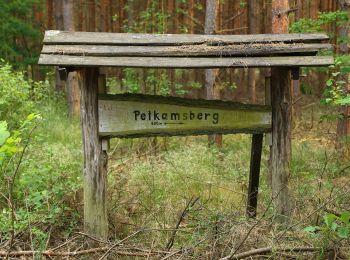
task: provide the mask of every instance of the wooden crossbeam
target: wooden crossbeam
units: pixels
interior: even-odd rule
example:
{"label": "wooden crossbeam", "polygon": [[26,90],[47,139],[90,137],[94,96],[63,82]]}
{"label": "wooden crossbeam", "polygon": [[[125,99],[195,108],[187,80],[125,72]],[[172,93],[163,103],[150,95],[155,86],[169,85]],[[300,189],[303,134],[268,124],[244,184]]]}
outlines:
{"label": "wooden crossbeam", "polygon": [[68,44],[117,45],[173,45],[196,44],[201,44],[205,43],[215,45],[230,44],[253,43],[289,42],[301,42],[306,43],[326,41],[330,38],[325,34],[318,33],[306,34],[277,34],[279,35],[269,34],[241,35],[208,35],[186,34],[141,34],[119,33],[87,32],[50,31],[46,31],[44,39],[44,44]]}
{"label": "wooden crossbeam", "polygon": [[123,56],[161,57],[188,57],[192,56],[211,57],[216,57],[236,56],[240,57],[251,56],[265,56],[285,54],[293,55],[294,54],[312,55],[320,51],[329,51],[333,49],[331,44],[327,43],[311,43],[307,44],[301,43],[294,43],[290,44],[284,43],[261,43],[257,44],[249,43],[247,44],[225,45],[218,45],[214,46],[205,44],[195,45],[167,46],[120,46],[98,45],[44,45],[43,47],[42,54],[64,55],[79,56],[102,56],[106,57]]}
{"label": "wooden crossbeam", "polygon": [[107,57],[82,56],[60,55],[42,54],[39,60],[39,64],[44,65],[77,66],[106,66],[152,68],[224,68],[233,67],[237,68],[260,67],[273,67],[282,66],[286,67],[323,66],[327,66],[333,64],[333,57],[329,56],[292,56],[270,57],[242,57],[204,58],[192,57],[194,58],[174,57],[170,58],[166,57]]}

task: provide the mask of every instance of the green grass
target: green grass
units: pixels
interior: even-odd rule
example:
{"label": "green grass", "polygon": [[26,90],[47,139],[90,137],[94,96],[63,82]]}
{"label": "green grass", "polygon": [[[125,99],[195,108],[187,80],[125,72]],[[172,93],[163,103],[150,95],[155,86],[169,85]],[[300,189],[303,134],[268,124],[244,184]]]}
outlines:
{"label": "green grass", "polygon": [[[224,139],[223,149],[207,146],[207,136],[158,138],[156,144],[152,138],[132,139],[113,139],[109,153],[108,172],[108,208],[111,239],[122,238],[141,228],[159,229],[164,231],[144,232],[131,241],[147,248],[155,244],[159,248],[164,248],[188,201],[198,197],[198,201],[190,208],[180,226],[174,246],[178,248],[186,246],[196,248],[194,254],[200,255],[213,245],[212,236],[217,237],[217,245],[223,252],[227,250],[223,245],[229,243],[232,247],[245,234],[250,226],[245,217],[245,204],[247,193],[251,139],[249,135],[226,135]],[[83,229],[82,222],[82,153],[81,132],[78,118],[69,119],[63,102],[53,99],[41,107],[43,119],[38,128],[26,154],[16,184],[16,230],[32,236],[32,248],[45,249],[47,241],[49,246],[57,244],[74,233]],[[291,204],[293,208],[293,223],[303,220],[303,225],[297,227],[300,232],[303,227],[315,223],[317,217],[304,218],[330,196],[340,189],[340,183],[347,179],[348,170],[340,171],[349,164],[341,160],[333,148],[319,141],[320,135],[316,133],[295,136],[293,140],[293,149],[292,172],[290,178]],[[267,168],[268,148],[264,142],[258,210],[259,217],[264,212],[270,201],[271,194]],[[0,207],[1,213],[0,233],[5,237],[9,237],[11,213],[2,203]],[[262,238],[256,233],[252,238],[255,242],[247,241],[247,247],[252,243],[268,243],[269,235],[269,221],[274,216],[271,208],[262,222],[266,237]],[[348,196],[342,196],[328,207],[339,210],[347,204]],[[237,238],[230,240],[231,234]],[[205,238],[205,243],[197,244]],[[26,241],[28,235],[21,238]],[[293,239],[297,242],[298,234]],[[6,186],[1,187],[6,192]],[[49,239],[48,231],[52,233]]]}

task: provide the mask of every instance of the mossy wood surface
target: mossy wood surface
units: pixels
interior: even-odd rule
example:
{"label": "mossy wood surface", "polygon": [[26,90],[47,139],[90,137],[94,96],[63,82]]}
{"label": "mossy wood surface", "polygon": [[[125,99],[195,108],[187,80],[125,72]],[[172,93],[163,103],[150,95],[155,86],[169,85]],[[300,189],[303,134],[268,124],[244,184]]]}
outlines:
{"label": "mossy wood surface", "polygon": [[279,35],[267,34],[241,35],[158,34],[140,34],[118,33],[82,32],[45,31],[44,44],[38,64],[72,67],[93,66],[151,68],[218,68],[277,67],[327,66],[333,64],[333,56],[318,55],[333,49],[332,45],[328,43],[329,37],[324,34],[283,34]]}
{"label": "mossy wood surface", "polygon": [[271,112],[269,106],[251,105],[247,105],[239,103],[220,101],[194,100],[177,98],[141,95],[130,95],[101,95],[98,102],[99,124],[99,136],[122,137],[172,136],[187,135],[200,135],[218,133],[226,134],[239,133],[262,133],[271,131]]}
{"label": "mossy wood surface", "polygon": [[322,66],[327,66],[333,64],[334,60],[332,56],[310,56],[256,57],[216,57],[212,58],[196,57],[129,57],[125,56],[121,57],[107,57],[85,56],[61,55],[41,54],[39,61],[39,64],[63,66],[72,66],[78,67],[82,66],[121,67],[148,68],[228,68],[269,67],[304,67],[311,66],[315,67]]}
{"label": "mossy wood surface", "polygon": [[133,56],[156,57],[188,57],[192,56],[197,57],[205,57],[214,56],[223,57],[227,56],[232,57],[236,56],[240,57],[277,55],[282,54],[292,54],[296,56],[301,55],[313,55],[320,51],[330,51],[334,49],[330,43],[313,43],[309,44],[301,43],[295,43],[291,44],[285,43],[252,43],[250,44],[211,45],[204,44],[194,45],[166,46],[137,46],[121,46],[99,45],[44,45],[41,54],[83,56],[103,56],[107,57],[122,56]]}
{"label": "mossy wood surface", "polygon": [[167,34],[117,33],[95,32],[82,32],[60,31],[50,30],[45,32],[44,44],[94,44],[117,45],[169,45],[192,44],[199,44],[206,43],[214,45],[215,44],[256,43],[287,42],[293,43],[296,42],[318,42],[330,40],[326,34],[320,33],[311,33],[303,34],[299,33],[293,34],[262,34],[240,35],[211,35],[189,34]]}

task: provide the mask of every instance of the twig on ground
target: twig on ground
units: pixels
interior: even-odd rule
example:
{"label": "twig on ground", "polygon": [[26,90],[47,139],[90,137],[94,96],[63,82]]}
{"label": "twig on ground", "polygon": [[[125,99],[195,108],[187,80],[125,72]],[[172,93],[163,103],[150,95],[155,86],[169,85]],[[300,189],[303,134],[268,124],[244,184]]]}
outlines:
{"label": "twig on ground", "polygon": [[61,244],[56,247],[52,249],[51,250],[51,251],[55,251],[60,248],[68,244],[79,237],[80,236],[75,236],[70,239]]}
{"label": "twig on ground", "polygon": [[338,196],[332,197],[329,199],[317,208],[303,218],[299,221],[292,225],[291,225],[284,230],[276,239],[277,242],[281,237],[282,237],[291,229],[301,224],[302,222],[303,224],[305,220],[309,218],[317,212],[322,209],[331,202],[335,200],[335,199],[339,197]]}
{"label": "twig on ground", "polygon": [[[13,251],[9,252],[5,251],[0,251],[0,257],[8,256],[11,257],[29,256],[40,255],[51,257],[57,256],[62,257],[77,256],[96,253],[107,251],[109,251],[112,249],[109,247],[99,247],[97,248],[93,248],[85,250],[76,251],[70,252],[54,252],[50,249],[45,251],[32,251],[34,250],[26,251]],[[147,252],[130,252],[121,250],[117,250],[113,252],[118,255],[131,256],[147,257],[150,253],[149,251]],[[152,256],[153,255],[159,255],[167,253],[172,253],[174,252],[160,251],[151,251]]]}
{"label": "twig on ground", "polygon": [[167,244],[166,247],[167,250],[170,250],[173,245],[175,238],[177,232],[179,227],[186,215],[190,209],[190,208],[194,206],[195,204],[199,199],[199,197],[198,197],[194,199],[193,200],[193,196],[188,202],[185,207],[181,214],[179,219],[175,227],[175,228],[172,233],[170,238],[169,239]]}
{"label": "twig on ground", "polygon": [[110,242],[103,240],[98,239],[87,234],[82,232],[75,232],[75,234],[81,235],[89,238],[90,239],[100,243],[107,244],[111,243]]}
{"label": "twig on ground", "polygon": [[231,257],[236,254],[236,253],[241,247],[248,238],[253,229],[259,224],[266,214],[272,203],[273,199],[271,199],[263,214],[262,215],[251,228],[250,228],[245,236],[241,242],[236,248],[233,252],[232,250],[231,253],[227,256],[220,259],[222,260],[232,259]]}
{"label": "twig on ground", "polygon": [[233,255],[229,258],[226,259],[241,259],[249,257],[256,255],[263,254],[269,254],[275,252],[313,252],[321,250],[321,248],[313,247],[305,247],[285,248],[279,248],[267,247],[263,247],[265,248],[260,248],[251,250],[237,254]]}
{"label": "twig on ground", "polygon": [[160,260],[164,260],[168,259],[173,256],[182,252],[182,250],[179,250],[175,251],[167,255]]}
{"label": "twig on ground", "polygon": [[126,241],[132,237],[136,236],[138,234],[144,230],[139,230],[137,231],[123,239],[118,242],[114,244],[110,247],[109,248],[104,254],[105,255],[101,255],[103,256],[98,259],[101,260],[108,256],[111,251],[117,246],[121,244]]}

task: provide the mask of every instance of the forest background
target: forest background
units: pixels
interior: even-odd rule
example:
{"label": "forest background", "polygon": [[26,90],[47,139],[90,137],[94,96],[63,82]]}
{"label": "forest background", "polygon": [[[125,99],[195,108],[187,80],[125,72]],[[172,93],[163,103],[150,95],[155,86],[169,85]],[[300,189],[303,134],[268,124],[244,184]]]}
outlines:
{"label": "forest background", "polygon": [[[261,253],[281,257],[315,256],[348,258],[350,194],[348,136],[350,132],[349,105],[349,2],[345,0],[289,0],[289,32],[325,32],[330,36],[334,49],[336,65],[322,69],[303,69],[299,92],[294,105],[292,174],[290,184],[293,209],[289,224],[281,230],[273,225],[274,215],[271,198],[268,158],[268,145],[264,147],[258,218],[254,220],[244,219],[248,176],[250,136],[241,135],[226,136],[215,146],[208,147],[206,137],[157,138],[130,140],[113,140],[109,154],[109,206],[110,240],[90,251],[92,240],[82,232],[82,174],[81,135],[77,118],[79,111],[79,76],[71,72],[66,82],[60,80],[57,69],[38,67],[37,63],[45,30],[151,33],[244,34],[271,33],[272,8],[270,0],[220,0],[211,16],[215,21],[214,28],[208,30],[208,8],[205,0],[43,0],[10,1],[0,0],[0,19],[0,179],[0,257],[16,252],[20,255],[41,257],[49,252],[57,254],[78,251],[85,255],[97,254],[101,257],[107,253],[116,257],[161,257],[218,258],[233,255],[256,248],[266,248]],[[192,98],[207,98],[206,85],[212,84],[215,98],[250,103],[265,104],[265,83],[270,71],[263,69],[221,69],[215,71],[215,81],[207,82],[205,70],[104,68],[100,71],[106,75],[109,94],[126,92],[178,96]]]}

